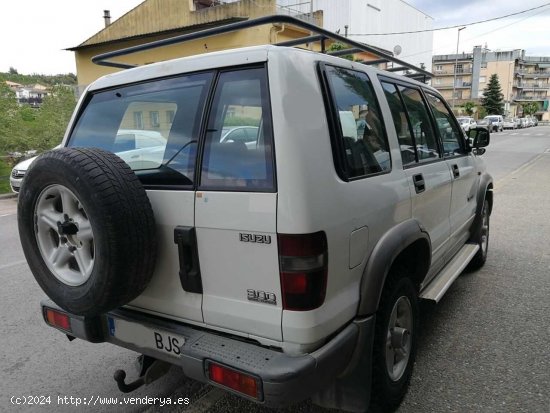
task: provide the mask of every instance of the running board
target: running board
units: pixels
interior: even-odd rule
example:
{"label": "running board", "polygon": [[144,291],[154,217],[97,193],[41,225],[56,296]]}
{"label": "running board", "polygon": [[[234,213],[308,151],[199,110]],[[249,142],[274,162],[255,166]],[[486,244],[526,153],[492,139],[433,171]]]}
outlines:
{"label": "running board", "polygon": [[480,248],[478,244],[465,244],[452,259],[428,285],[420,294],[420,299],[431,300],[437,302],[439,302],[451,285],[467,266]]}

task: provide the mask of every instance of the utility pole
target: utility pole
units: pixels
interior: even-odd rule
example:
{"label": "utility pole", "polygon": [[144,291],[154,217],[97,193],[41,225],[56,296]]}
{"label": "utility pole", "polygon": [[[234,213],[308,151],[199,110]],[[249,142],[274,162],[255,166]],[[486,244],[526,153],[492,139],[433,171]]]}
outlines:
{"label": "utility pole", "polygon": [[466,28],[466,26],[462,26],[464,27],[458,28],[457,41],[456,56],[454,68],[453,90],[452,102],[452,106],[453,112],[455,109],[455,103],[456,79],[457,75],[458,55],[459,47],[460,31]]}

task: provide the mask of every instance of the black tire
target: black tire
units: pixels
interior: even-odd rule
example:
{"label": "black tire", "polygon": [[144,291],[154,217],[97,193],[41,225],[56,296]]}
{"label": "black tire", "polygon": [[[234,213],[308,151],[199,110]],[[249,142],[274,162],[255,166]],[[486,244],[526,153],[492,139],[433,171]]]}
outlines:
{"label": "black tire", "polygon": [[483,267],[487,259],[489,243],[490,225],[490,211],[488,199],[485,199],[483,204],[479,226],[476,230],[473,241],[478,244],[480,248],[474,257],[470,262],[467,268],[472,271]]}
{"label": "black tire", "polygon": [[[56,304],[71,313],[84,316],[93,316],[104,313],[127,303],[143,292],[150,280],[155,266],[157,245],[153,212],[146,192],[135,174],[123,160],[111,153],[99,149],[63,148],[43,154],[35,160],[27,173],[19,195],[18,222],[21,243],[29,266],[39,285]],[[82,280],[73,282],[65,274],[76,277],[80,274]],[[84,221],[88,229],[88,236],[84,239]],[[48,215],[55,217],[49,220],[42,218]],[[62,216],[63,222],[56,220],[57,216]],[[58,230],[54,229],[56,221]]]}
{"label": "black tire", "polygon": [[[405,268],[398,268],[391,271],[383,291],[376,320],[373,354],[373,367],[371,405],[373,411],[391,412],[398,407],[407,392],[416,355],[417,339],[419,331],[419,308],[416,288],[411,280],[407,275]],[[401,374],[396,377],[391,377],[386,362],[390,318],[395,305],[399,300],[403,300],[403,296],[410,304],[412,327],[409,332],[410,348],[408,359]]]}

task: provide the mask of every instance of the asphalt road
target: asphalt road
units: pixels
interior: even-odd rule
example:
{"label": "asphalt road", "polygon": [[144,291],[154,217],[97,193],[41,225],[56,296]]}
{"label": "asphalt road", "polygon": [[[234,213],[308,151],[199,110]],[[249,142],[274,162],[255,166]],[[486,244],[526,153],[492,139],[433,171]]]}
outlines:
{"label": "asphalt road", "polygon": [[[479,271],[462,275],[437,306],[424,306],[421,323],[423,328],[415,369],[409,392],[398,412],[550,412],[550,281],[550,214],[550,127],[539,127],[493,134],[485,158],[495,178],[495,207],[491,220],[490,254],[486,266]],[[62,335],[45,326],[39,311],[39,302],[44,296],[27,267],[17,234],[16,199],[0,200],[0,350],[0,411],[25,411],[50,412],[84,410],[96,412],[179,412],[184,407],[131,405],[98,405],[85,407],[58,403],[66,396],[83,399],[122,397],[111,377],[117,368],[127,369],[131,380],[137,374],[132,367],[136,354],[107,344],[90,344],[77,340],[71,343]],[[192,412],[264,412],[269,410],[185,378],[179,369],[173,368],[162,379],[129,395],[133,397],[188,397],[192,400],[186,410]],[[50,396],[50,404],[38,406],[12,405],[11,396],[42,396]],[[284,411],[290,412],[325,412],[305,401]]]}

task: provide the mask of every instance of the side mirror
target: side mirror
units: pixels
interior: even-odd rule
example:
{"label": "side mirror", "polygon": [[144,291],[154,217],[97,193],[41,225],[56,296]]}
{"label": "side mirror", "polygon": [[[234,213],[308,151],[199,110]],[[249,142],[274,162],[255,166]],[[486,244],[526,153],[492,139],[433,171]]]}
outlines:
{"label": "side mirror", "polygon": [[468,136],[471,142],[472,142],[471,146],[476,149],[488,146],[490,142],[490,133],[488,129],[484,127],[478,127],[473,128],[468,131]]}

